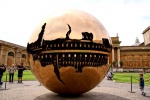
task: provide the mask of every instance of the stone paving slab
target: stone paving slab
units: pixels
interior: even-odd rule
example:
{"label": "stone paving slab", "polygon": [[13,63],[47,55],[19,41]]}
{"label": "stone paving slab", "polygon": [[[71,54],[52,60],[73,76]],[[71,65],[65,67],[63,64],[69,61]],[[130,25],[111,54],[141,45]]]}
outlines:
{"label": "stone paving slab", "polygon": [[67,96],[61,96],[57,94],[50,91],[44,87],[39,85],[41,84],[37,81],[23,81],[23,83],[21,84],[16,83],[18,82],[11,83],[7,83],[7,86],[6,91],[4,84],[0,89],[0,100],[150,100],[150,86],[145,86],[145,91],[147,94],[145,97],[141,95],[138,84],[133,84],[133,92],[136,92],[134,93],[127,92],[131,90],[130,85],[131,84],[121,83],[116,83],[113,81],[111,81],[104,79],[99,85],[92,90],[79,96],[73,96],[75,97]]}

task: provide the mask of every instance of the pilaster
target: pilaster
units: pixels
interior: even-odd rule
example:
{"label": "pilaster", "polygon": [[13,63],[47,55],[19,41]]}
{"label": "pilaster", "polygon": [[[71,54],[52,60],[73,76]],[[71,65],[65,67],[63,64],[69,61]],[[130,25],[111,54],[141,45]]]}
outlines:
{"label": "pilaster", "polygon": [[114,60],[114,48],[112,48],[112,63]]}
{"label": "pilaster", "polygon": [[120,67],[120,48],[118,46],[117,51],[117,55],[118,63],[118,67]]}

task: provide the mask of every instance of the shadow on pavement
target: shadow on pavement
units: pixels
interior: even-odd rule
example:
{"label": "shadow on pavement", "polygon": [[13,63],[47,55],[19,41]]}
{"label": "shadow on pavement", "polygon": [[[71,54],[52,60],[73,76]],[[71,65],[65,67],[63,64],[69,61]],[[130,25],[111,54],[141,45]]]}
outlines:
{"label": "shadow on pavement", "polygon": [[71,100],[69,99],[74,100],[130,100],[122,97],[121,97],[109,94],[97,92],[89,92],[78,96],[62,96],[58,94],[52,93],[47,93],[39,96],[34,99],[35,100]]}

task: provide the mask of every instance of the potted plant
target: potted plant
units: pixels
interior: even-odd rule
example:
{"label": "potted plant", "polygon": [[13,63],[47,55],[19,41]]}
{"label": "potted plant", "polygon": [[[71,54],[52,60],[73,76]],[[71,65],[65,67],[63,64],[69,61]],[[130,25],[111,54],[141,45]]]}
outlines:
{"label": "potted plant", "polygon": [[116,62],[114,60],[112,63],[113,67],[116,67]]}
{"label": "potted plant", "polygon": [[112,67],[117,69],[116,66],[116,62],[114,60],[112,63]]}
{"label": "potted plant", "polygon": [[120,67],[124,66],[123,65],[123,62],[122,61],[118,62],[120,63]]}

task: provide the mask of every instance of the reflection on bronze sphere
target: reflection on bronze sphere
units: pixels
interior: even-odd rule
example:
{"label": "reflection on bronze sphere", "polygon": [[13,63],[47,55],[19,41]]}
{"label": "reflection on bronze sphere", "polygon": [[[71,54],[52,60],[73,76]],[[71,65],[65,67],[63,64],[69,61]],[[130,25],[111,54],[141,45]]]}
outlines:
{"label": "reflection on bronze sphere", "polygon": [[32,72],[39,81],[44,86],[50,90],[56,93],[66,95],[70,94],[75,95],[84,93],[92,89],[100,83],[105,76],[109,68],[107,64],[109,53],[111,50],[111,41],[109,36],[103,25],[95,18],[91,15],[87,13],[81,11],[75,10],[71,10],[61,13],[56,13],[51,15],[40,24],[33,33],[28,43],[27,48],[28,56]]}

